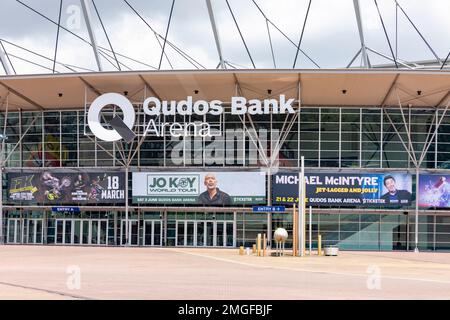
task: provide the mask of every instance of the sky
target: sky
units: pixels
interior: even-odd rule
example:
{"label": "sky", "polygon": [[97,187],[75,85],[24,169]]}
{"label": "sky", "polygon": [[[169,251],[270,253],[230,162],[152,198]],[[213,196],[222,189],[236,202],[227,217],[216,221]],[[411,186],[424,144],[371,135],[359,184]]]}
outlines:
{"label": "sky", "polygon": [[[255,4],[257,4],[268,18],[294,43],[298,43],[308,6],[309,0],[228,0],[256,68],[292,68],[297,48],[272,25],[268,23]],[[0,40],[9,56],[17,74],[52,73],[57,31],[57,26],[24,6],[21,2],[58,22],[61,0],[0,0]],[[345,68],[361,47],[354,8],[352,0],[312,0],[300,48],[322,68]],[[153,31],[139,18],[123,0],[88,0],[94,32],[98,45],[109,49],[109,45],[95,10],[96,6],[115,52],[143,62],[138,63],[119,56],[122,70],[147,70],[160,67],[162,41],[158,42]],[[167,39],[198,62],[197,67],[214,69],[220,64],[205,0],[175,0]],[[445,59],[450,49],[450,0],[397,0],[434,51],[441,59]],[[399,58],[406,61],[434,60],[434,55],[399,8],[396,15],[396,0],[377,0],[392,48]],[[226,0],[211,0],[220,38],[224,59],[237,68],[253,68],[229,9]],[[64,30],[60,29],[56,60],[78,71],[98,69],[91,46]],[[360,0],[361,11],[366,47],[387,56],[391,54],[374,0]],[[156,32],[164,36],[167,29],[172,0],[126,0]],[[61,25],[89,42],[89,37],[79,0],[62,0]],[[162,58],[161,69],[195,69],[196,67],[166,43],[165,50],[168,59]],[[304,55],[299,52],[295,68],[318,68]],[[104,70],[117,70],[115,62],[110,52],[110,62],[101,56],[101,63]],[[370,51],[369,57],[371,64],[386,64],[390,61]],[[13,45],[22,46],[48,58],[39,57]],[[56,72],[72,72],[67,68],[57,63]],[[361,66],[362,62],[360,55],[352,66]],[[269,34],[272,42],[275,64],[271,52]],[[30,60],[45,67],[35,65],[22,59]],[[0,64],[0,75],[5,73]]]}

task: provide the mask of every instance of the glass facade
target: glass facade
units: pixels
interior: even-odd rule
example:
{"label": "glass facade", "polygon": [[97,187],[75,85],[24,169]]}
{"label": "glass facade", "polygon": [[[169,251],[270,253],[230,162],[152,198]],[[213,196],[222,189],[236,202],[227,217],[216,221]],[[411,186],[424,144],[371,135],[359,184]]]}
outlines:
{"label": "glass facade", "polygon": [[[394,169],[413,168],[396,129],[406,144],[407,138],[403,117],[398,109],[390,109],[386,110],[395,127],[390,122],[386,114],[378,108],[352,108],[324,107],[320,108],[304,107],[281,148],[282,167],[299,167],[299,156],[305,156],[305,166],[313,168],[385,168]],[[128,151],[128,145],[121,146],[110,142],[98,141],[89,131],[83,111],[63,111],[59,112],[9,112],[7,120],[5,154],[10,154],[6,167],[120,167],[121,153]],[[133,159],[132,166],[259,166],[258,155],[252,148],[252,142],[248,135],[244,133],[246,127],[238,116],[230,114],[228,110],[218,119],[211,119],[211,124],[234,139],[235,143],[232,147],[224,142],[222,137],[199,138],[189,137],[172,138],[167,132],[163,137],[147,136]],[[444,113],[440,110],[408,109],[405,114],[411,134],[412,147],[418,158],[423,150],[428,133],[436,128],[437,119],[432,119],[436,112],[438,119]],[[447,169],[450,156],[450,115],[446,114],[426,153],[422,165],[424,169]],[[285,115],[259,115],[253,117],[255,128],[262,143],[270,148],[277,140],[284,124]],[[225,162],[217,157],[217,162],[211,162],[211,155],[198,147],[208,150],[208,145],[217,142],[213,151],[224,155],[228,152],[235,154],[234,161]],[[140,134],[144,130],[145,116],[138,112]],[[175,160],[171,158],[174,147],[184,156]],[[197,121],[193,116],[178,121]],[[0,115],[0,122],[4,123],[4,115]],[[23,140],[19,138],[25,133]]]}
{"label": "glass facade", "polygon": [[[249,121],[231,113],[227,110],[221,117],[197,116],[176,116],[177,122],[208,121],[225,135],[207,138],[173,138],[167,133],[162,137],[148,136],[139,148],[132,144],[99,141],[91,134],[87,125],[84,110],[41,112],[9,112],[6,121],[6,136],[4,154],[6,161],[5,171],[32,168],[122,168],[124,159],[132,153],[130,172],[147,167],[175,170],[179,168],[193,168],[200,170],[227,168],[241,169],[262,167],[263,162],[248,132]],[[83,210],[79,213],[53,213],[47,208],[15,207],[7,201],[5,172],[3,184],[4,214],[3,225],[4,242],[9,243],[120,245],[129,242],[134,245],[201,246],[250,246],[255,240],[258,233],[272,233],[278,227],[283,227],[292,235],[292,214],[256,214],[236,209],[186,212],[181,208],[166,207],[155,210],[150,206],[130,207],[129,218],[125,220],[125,208],[109,208],[97,206],[91,210]],[[434,132],[443,110],[407,108],[403,116],[398,109],[343,107],[334,106],[314,107],[304,106],[281,147],[279,159],[280,168],[299,168],[300,156],[304,156],[307,170],[322,169],[332,172],[344,169],[351,172],[393,170],[414,172],[415,168],[403,144],[408,140],[404,117],[411,136],[411,144],[406,146],[415,152],[416,158],[420,158],[430,132]],[[415,228],[414,204],[402,210],[373,210],[366,208],[344,210],[334,207],[314,209],[312,219],[312,247],[317,247],[317,236],[321,233],[324,245],[336,245],[347,250],[410,250],[414,248]],[[419,250],[450,250],[450,210],[420,210],[419,223]],[[424,156],[421,171],[444,172],[450,168],[450,115],[445,115]],[[253,126],[269,156],[285,127],[285,115],[268,114],[253,116]],[[141,111],[137,111],[138,136],[142,135],[148,120]],[[121,113],[111,109],[106,117]],[[125,230],[129,230],[130,239],[124,239]],[[5,123],[5,116],[1,114],[0,123]],[[287,246],[292,244],[291,236]]]}

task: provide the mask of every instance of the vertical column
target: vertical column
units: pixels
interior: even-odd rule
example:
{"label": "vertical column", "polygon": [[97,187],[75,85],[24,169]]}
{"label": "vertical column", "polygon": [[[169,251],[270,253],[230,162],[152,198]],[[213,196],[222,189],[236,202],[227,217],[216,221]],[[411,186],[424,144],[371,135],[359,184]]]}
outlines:
{"label": "vertical column", "polygon": [[320,169],[321,165],[321,108],[319,108],[319,116],[318,139],[318,166]]}
{"label": "vertical column", "polygon": [[126,167],[125,176],[126,180],[125,189],[125,233],[126,245],[130,245],[131,243],[129,218],[129,209],[128,205],[129,189],[129,183],[128,179],[129,179],[128,175],[129,171],[128,164]]}
{"label": "vertical column", "polygon": [[44,113],[42,110],[41,115],[41,130],[42,132],[41,151],[42,149],[41,154],[42,167],[45,167],[45,130],[45,124]]}
{"label": "vertical column", "polygon": [[[48,234],[48,218],[47,211],[45,210],[43,210],[43,232],[43,244],[47,244],[48,242],[47,236]],[[55,229],[56,231],[56,226],[55,225]],[[55,238],[56,236],[56,232],[55,233]]]}
{"label": "vertical column", "polygon": [[233,247],[236,247],[237,239],[237,213],[235,212],[233,212]]}
{"label": "vertical column", "polygon": [[304,167],[304,156],[301,156],[301,170],[299,174],[299,180],[298,184],[299,190],[299,197],[298,218],[298,242],[299,256],[304,256],[305,252],[305,200]]}
{"label": "vertical column", "polygon": [[[25,167],[24,163],[23,162],[23,152],[22,139],[20,139],[19,142],[19,153],[20,165],[21,167]],[[19,108],[19,136],[22,137],[22,110],[23,109]]]}
{"label": "vertical column", "polygon": [[272,213],[268,213],[267,216],[267,229],[266,234],[267,232],[267,238],[266,240],[270,243],[271,243],[272,235]]}
{"label": "vertical column", "polygon": [[119,242],[120,245],[120,238],[118,242],[117,239],[117,211],[114,211],[114,243],[116,246]]}
{"label": "vertical column", "polygon": [[359,168],[363,167],[362,166],[362,123],[363,125],[362,116],[362,108],[360,108],[360,112],[359,127]]}
{"label": "vertical column", "polygon": [[168,225],[167,218],[167,211],[164,211],[163,214],[164,222],[163,220],[164,230],[164,237],[162,245],[165,246],[167,246],[167,229]]}
{"label": "vertical column", "polygon": [[418,245],[418,230],[419,224],[418,220],[419,220],[418,208],[419,186],[419,169],[416,165],[416,195],[415,214],[415,247],[414,252],[419,252]]}
{"label": "vertical column", "polygon": [[3,221],[3,169],[5,165],[4,161],[5,147],[6,130],[8,113],[9,105],[9,93],[8,91],[6,98],[6,106],[4,118],[4,125],[2,134],[2,138],[0,158],[0,244],[4,244]]}
{"label": "vertical column", "polygon": [[[1,163],[0,172],[0,244],[3,244],[4,242],[3,236],[4,238],[3,230],[3,163]],[[3,154],[4,148],[2,148],[1,153],[2,151],[2,156]],[[4,156],[0,157],[3,158],[3,157]]]}
{"label": "vertical column", "polygon": [[384,127],[383,129],[384,123],[384,119],[383,106],[380,110],[380,168],[384,167],[383,166],[383,141]]}
{"label": "vertical column", "polygon": [[311,255],[312,249],[312,206],[309,206],[309,255]]}
{"label": "vertical column", "polygon": [[342,156],[342,110],[343,109],[339,108],[339,125],[338,148],[339,149],[338,154],[338,167],[341,168]]}
{"label": "vertical column", "polygon": [[[435,161],[434,166],[435,170],[437,168],[438,158],[438,140],[439,134],[438,130],[436,130],[435,141]],[[439,125],[438,123],[439,113],[438,108],[436,108],[435,113],[435,126],[437,129]]]}

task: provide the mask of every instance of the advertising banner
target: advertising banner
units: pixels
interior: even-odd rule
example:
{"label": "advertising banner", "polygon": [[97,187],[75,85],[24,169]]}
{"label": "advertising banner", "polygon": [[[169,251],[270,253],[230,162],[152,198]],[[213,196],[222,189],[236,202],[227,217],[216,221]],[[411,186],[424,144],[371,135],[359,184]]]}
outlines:
{"label": "advertising banner", "polygon": [[161,204],[192,204],[212,206],[222,206],[242,204],[260,204],[266,202],[265,175],[260,172],[134,172],[132,179],[132,189],[133,203],[138,204],[148,203]]}
{"label": "advertising banner", "polygon": [[125,203],[125,173],[121,172],[75,172],[48,170],[49,171],[35,172],[8,173],[8,201],[15,203],[25,202],[36,203],[59,204],[72,204],[76,203],[85,204],[101,203],[120,204]]}
{"label": "advertising banner", "polygon": [[[358,173],[354,174],[342,173],[333,174],[331,173],[308,173],[305,175],[306,191],[306,206],[319,206],[321,205],[332,206],[404,206],[409,205],[411,201],[412,179],[411,175],[400,173]],[[272,192],[274,204],[291,204],[298,203],[298,196],[299,192],[298,183],[299,177],[298,173],[285,173],[277,173],[272,179]]]}
{"label": "advertising banner", "polygon": [[445,175],[431,174],[419,175],[419,207],[426,207],[449,208],[450,206],[450,174]]}

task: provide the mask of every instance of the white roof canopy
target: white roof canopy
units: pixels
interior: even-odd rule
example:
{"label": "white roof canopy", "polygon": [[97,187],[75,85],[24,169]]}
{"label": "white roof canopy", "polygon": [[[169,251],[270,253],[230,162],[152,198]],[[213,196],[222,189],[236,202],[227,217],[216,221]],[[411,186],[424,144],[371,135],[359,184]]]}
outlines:
{"label": "white roof canopy", "polygon": [[[421,107],[430,107],[443,106],[448,102],[450,87],[450,72],[443,71],[395,70],[352,70],[346,69],[324,70],[300,70],[219,70],[185,71],[147,71],[36,75],[4,76],[0,77],[0,109],[5,110],[6,105],[4,101],[8,93],[9,110],[46,110],[83,109],[85,100],[85,92],[88,92],[88,101],[92,101],[99,93],[114,92],[123,93],[127,90],[129,99],[135,102],[142,102],[144,97],[144,88],[147,84],[147,96],[156,96],[165,100],[181,100],[190,95],[197,99],[212,100],[217,99],[228,103],[232,96],[236,96],[236,83],[238,83],[243,95],[249,99],[256,98],[260,99],[267,98],[269,89],[274,98],[283,93],[288,98],[298,99],[298,90],[299,82],[301,89],[300,100],[302,105],[309,106],[390,106],[398,107],[398,97],[404,106]],[[198,94],[193,93],[198,89]]]}

